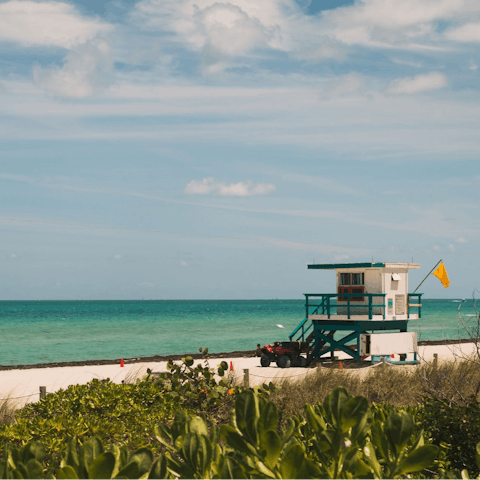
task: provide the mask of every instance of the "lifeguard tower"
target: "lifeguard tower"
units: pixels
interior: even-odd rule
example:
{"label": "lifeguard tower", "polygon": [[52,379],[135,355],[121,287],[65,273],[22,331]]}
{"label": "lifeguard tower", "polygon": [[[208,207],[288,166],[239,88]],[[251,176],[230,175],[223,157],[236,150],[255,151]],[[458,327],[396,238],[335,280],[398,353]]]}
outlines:
{"label": "lifeguard tower", "polygon": [[[336,270],[336,293],[305,293],[306,317],[290,335],[290,341],[308,342],[308,357],[321,360],[334,359],[334,353],[337,348],[359,362],[366,356],[391,358],[393,354],[399,355],[400,360],[393,363],[417,363],[417,340],[415,332],[407,332],[408,320],[421,318],[421,293],[408,294],[408,270],[420,268],[420,264],[408,263],[384,263],[309,264],[307,269]],[[407,360],[407,354],[413,354],[413,360]]]}

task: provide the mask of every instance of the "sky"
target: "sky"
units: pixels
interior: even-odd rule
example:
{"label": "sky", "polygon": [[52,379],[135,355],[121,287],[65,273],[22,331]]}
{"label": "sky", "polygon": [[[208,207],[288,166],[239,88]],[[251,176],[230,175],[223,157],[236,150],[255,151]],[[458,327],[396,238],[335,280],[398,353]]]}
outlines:
{"label": "sky", "polygon": [[302,298],[302,293],[332,293],[335,289],[334,271],[307,270],[307,264],[382,261],[419,263],[422,267],[409,273],[410,292],[441,258],[452,283],[447,290],[431,275],[420,288],[426,298],[468,298],[479,293],[480,235],[480,2],[476,0],[134,0],[100,0],[54,1],[2,0],[0,12],[0,300],[93,299],[239,299]]}

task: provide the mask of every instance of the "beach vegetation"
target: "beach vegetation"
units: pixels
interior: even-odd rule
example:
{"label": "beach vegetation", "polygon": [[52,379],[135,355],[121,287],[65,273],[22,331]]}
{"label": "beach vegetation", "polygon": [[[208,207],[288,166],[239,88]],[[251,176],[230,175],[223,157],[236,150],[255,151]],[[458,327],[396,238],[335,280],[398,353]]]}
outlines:
{"label": "beach vegetation", "polygon": [[[331,478],[358,477],[393,478],[405,476],[408,469],[420,478],[440,478],[479,473],[480,407],[476,387],[480,374],[472,362],[456,361],[408,367],[380,366],[358,373],[353,369],[317,368],[301,379],[283,381],[279,388],[269,385],[247,388],[237,384],[225,361],[210,368],[207,350],[201,363],[187,356],[179,362],[168,362],[168,372],[153,374],[150,370],[143,378],[131,379],[130,383],[116,384],[107,379],[68,387],[16,411],[15,417],[0,425],[0,445],[9,444],[2,453],[9,466],[26,455],[24,465],[15,474],[0,462],[0,475],[31,475],[28,465],[31,459],[22,449],[41,451],[45,465],[43,472],[71,478],[89,474],[75,463],[88,449],[90,460],[103,455],[94,466],[99,468],[105,461],[109,466],[102,475],[118,475],[134,459],[143,458],[143,470],[150,460],[148,475],[199,478],[220,476],[224,478],[255,477],[281,478],[298,467],[302,477],[319,476]],[[135,476],[138,468],[131,465],[123,473]],[[432,459],[428,467],[414,459]],[[32,462],[29,467],[38,473],[38,465]],[[414,464],[421,470],[411,470]],[[404,432],[397,435],[396,428]]]}
{"label": "beach vegetation", "polygon": [[0,400],[0,425],[5,424],[12,424],[15,420],[15,412],[17,411],[18,407],[15,396],[11,394]]}
{"label": "beach vegetation", "polygon": [[[187,356],[177,363],[168,362],[168,371],[157,376],[148,371],[146,376],[132,383],[115,384],[108,379],[102,380],[95,379],[85,385],[73,385],[46,396],[38,402],[29,404],[16,411],[14,422],[0,424],[0,444],[9,442],[20,447],[30,441],[41,441],[46,450],[47,459],[59,459],[65,438],[76,438],[81,442],[94,435],[103,443],[124,446],[130,450],[147,447],[156,454],[163,450],[153,432],[153,425],[173,422],[176,413],[180,408],[188,414],[201,415],[212,421],[222,418],[227,419],[236,397],[244,388],[234,385],[225,375],[228,365],[222,361],[216,369],[210,368],[207,349],[203,361],[195,365],[193,359]],[[276,388],[272,385],[254,388],[258,395],[266,397]]]}
{"label": "beach vegetation", "polygon": [[[156,455],[148,448],[143,447],[130,453],[127,447],[113,444],[106,446],[99,438],[91,437],[80,443],[72,437],[63,441],[62,457],[58,465],[52,463],[45,465],[45,449],[41,442],[29,442],[20,448],[10,445],[5,446],[0,466],[0,478],[68,478],[411,478],[412,474],[417,478],[427,478],[434,474],[439,478],[469,478],[468,471],[441,471],[441,448],[431,443],[415,420],[411,412],[395,406],[371,406],[364,397],[351,395],[340,386],[328,394],[323,403],[306,406],[304,415],[297,415],[289,419],[284,429],[280,427],[277,406],[251,390],[245,390],[237,395],[229,424],[217,427],[214,422],[208,422],[204,415],[190,415],[179,409],[172,424],[162,424],[153,427],[156,441],[164,447],[163,453]],[[480,469],[480,455],[476,457]]]}

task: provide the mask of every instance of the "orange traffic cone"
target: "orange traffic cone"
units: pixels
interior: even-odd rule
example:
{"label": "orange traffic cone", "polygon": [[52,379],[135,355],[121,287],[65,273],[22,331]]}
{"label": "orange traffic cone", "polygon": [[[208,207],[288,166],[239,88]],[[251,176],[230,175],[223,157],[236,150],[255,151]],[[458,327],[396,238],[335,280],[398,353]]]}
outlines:
{"label": "orange traffic cone", "polygon": [[124,367],[124,362],[123,357],[120,362],[120,367]]}
{"label": "orange traffic cone", "polygon": [[342,370],[343,370],[343,366],[342,362],[339,362],[339,369]]}
{"label": "orange traffic cone", "polygon": [[234,371],[233,363],[231,360],[230,365],[230,371]]}

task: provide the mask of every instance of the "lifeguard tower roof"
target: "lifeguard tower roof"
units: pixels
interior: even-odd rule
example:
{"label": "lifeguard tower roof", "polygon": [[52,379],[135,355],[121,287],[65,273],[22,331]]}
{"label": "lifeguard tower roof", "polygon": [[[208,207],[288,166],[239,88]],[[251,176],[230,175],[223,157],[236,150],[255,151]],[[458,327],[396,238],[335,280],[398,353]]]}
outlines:
{"label": "lifeguard tower roof", "polygon": [[420,264],[410,263],[397,263],[375,262],[367,263],[349,263],[327,264],[309,264],[307,269],[346,269],[350,268],[354,269],[375,268],[388,268],[394,269],[398,268],[405,269],[413,269],[420,268]]}

